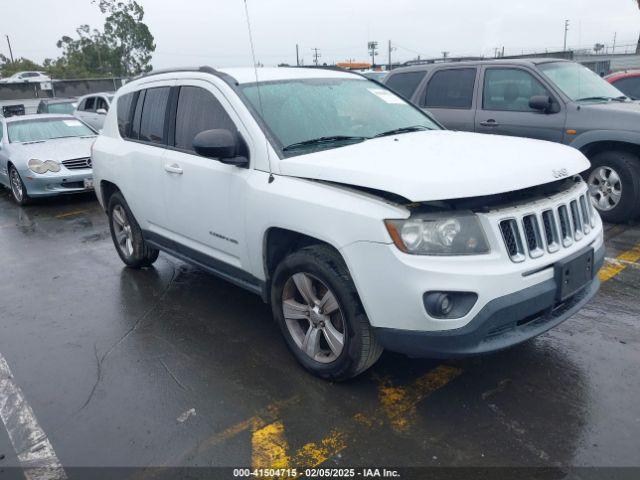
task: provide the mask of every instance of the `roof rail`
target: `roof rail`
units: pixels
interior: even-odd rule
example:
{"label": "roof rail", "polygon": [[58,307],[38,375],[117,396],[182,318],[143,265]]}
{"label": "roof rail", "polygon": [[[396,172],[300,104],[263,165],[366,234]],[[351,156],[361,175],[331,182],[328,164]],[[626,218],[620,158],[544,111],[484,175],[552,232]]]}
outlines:
{"label": "roof rail", "polygon": [[220,75],[222,73],[209,66],[202,66],[198,67],[185,67],[173,68],[154,70],[150,72],[142,74],[138,76],[133,78],[132,80],[136,80],[162,74],[184,72],[197,72],[208,73],[216,75]]}

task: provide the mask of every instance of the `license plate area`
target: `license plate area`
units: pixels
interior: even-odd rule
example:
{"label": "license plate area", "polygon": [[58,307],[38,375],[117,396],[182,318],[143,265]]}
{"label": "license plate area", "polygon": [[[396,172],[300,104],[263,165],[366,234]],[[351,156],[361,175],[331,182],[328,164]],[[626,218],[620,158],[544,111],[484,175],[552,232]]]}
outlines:
{"label": "license plate area", "polygon": [[572,296],[586,286],[594,277],[594,251],[591,247],[587,252],[580,252],[575,255],[557,263],[555,267],[555,275],[557,286],[557,300],[563,301]]}
{"label": "license plate area", "polygon": [[84,179],[84,188],[87,189],[93,189],[94,187],[94,183],[93,178],[87,178],[89,179]]}

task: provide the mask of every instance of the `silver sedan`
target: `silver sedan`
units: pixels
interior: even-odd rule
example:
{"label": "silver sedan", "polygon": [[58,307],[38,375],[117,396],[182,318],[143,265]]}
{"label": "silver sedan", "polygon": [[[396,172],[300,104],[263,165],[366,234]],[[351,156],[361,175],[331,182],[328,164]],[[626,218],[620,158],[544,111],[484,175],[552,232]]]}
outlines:
{"label": "silver sedan", "polygon": [[33,198],[90,191],[93,187],[92,170],[90,151],[97,133],[84,123],[70,115],[39,114],[5,118],[0,116],[0,183],[10,189],[13,198],[18,204],[25,205]]}

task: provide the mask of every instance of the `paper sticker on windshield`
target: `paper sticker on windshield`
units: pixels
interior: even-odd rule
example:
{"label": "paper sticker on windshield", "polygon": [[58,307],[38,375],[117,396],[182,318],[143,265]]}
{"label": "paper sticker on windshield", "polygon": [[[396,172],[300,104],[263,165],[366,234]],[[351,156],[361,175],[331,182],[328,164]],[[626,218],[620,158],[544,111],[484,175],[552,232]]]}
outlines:
{"label": "paper sticker on windshield", "polygon": [[368,89],[370,92],[383,100],[387,103],[392,104],[405,104],[406,102],[401,98],[396,95],[390,91],[382,89]]}
{"label": "paper sticker on windshield", "polygon": [[83,124],[78,120],[63,120],[64,124],[70,127],[79,127]]}

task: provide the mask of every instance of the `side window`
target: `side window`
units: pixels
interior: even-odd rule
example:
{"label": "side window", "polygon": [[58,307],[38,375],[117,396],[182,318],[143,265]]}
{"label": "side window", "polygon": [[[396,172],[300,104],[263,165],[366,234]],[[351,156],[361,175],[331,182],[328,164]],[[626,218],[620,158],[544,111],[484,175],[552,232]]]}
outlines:
{"label": "side window", "polygon": [[529,106],[529,101],[532,96],[541,95],[550,95],[541,83],[529,73],[521,69],[491,68],[486,71],[485,75],[483,93],[483,110],[509,111],[526,112],[535,112]]}
{"label": "side window", "polygon": [[117,102],[117,117],[118,127],[120,134],[124,139],[128,137],[131,124],[133,102],[135,95],[133,92],[120,96]]}
{"label": "side window", "polygon": [[476,74],[476,68],[457,68],[437,71],[429,81],[423,103],[426,108],[441,108],[471,109],[473,98]]}
{"label": "side window", "polygon": [[94,97],[87,97],[84,102],[84,106],[81,110],[88,111],[95,111],[95,102],[96,98]]}
{"label": "side window", "polygon": [[109,107],[108,103],[106,101],[103,97],[96,97],[97,102],[96,105],[96,110],[101,109],[108,111]]}
{"label": "side window", "polygon": [[158,88],[151,88],[146,91],[140,124],[140,130],[139,139],[145,141],[160,144],[164,144],[165,123],[165,119],[170,91],[170,87],[160,87]]}
{"label": "side window", "polygon": [[626,95],[633,99],[640,99],[640,77],[626,77],[628,78],[623,78],[615,82],[613,85],[620,90]]}
{"label": "side window", "polygon": [[141,90],[138,95],[131,127],[131,132],[129,138],[135,139],[139,139],[140,128],[143,106],[146,94],[146,90]]}
{"label": "side window", "polygon": [[213,129],[227,129],[234,133],[238,130],[224,108],[212,93],[202,88],[186,86],[180,88],[176,115],[175,136],[175,147],[186,150],[193,150],[193,139],[200,132]]}
{"label": "side window", "polygon": [[393,74],[390,77],[385,83],[386,86],[398,94],[406,99],[410,99],[418,86],[426,74],[423,70],[418,72],[412,72]]}

